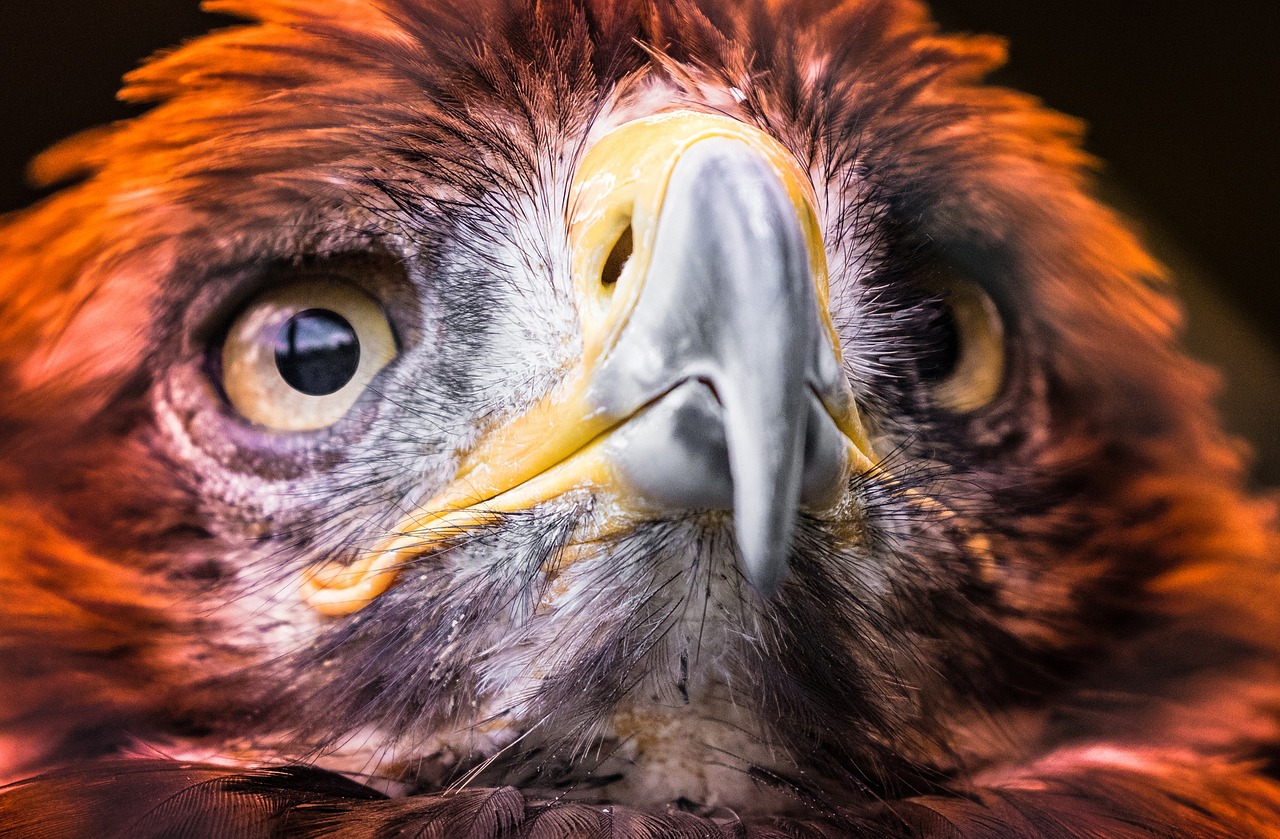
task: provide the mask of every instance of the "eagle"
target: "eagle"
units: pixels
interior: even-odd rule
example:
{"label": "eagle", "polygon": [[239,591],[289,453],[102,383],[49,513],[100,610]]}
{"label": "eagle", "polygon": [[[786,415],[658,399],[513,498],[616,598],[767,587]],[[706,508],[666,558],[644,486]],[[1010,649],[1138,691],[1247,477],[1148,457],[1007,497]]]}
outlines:
{"label": "eagle", "polygon": [[985,79],[1005,58],[999,39],[943,34],[917,0],[207,0],[205,7],[246,21],[158,56],[126,78],[125,100],[153,105],[142,116],[71,139],[36,159],[34,177],[66,188],[0,223],[0,832],[16,837],[885,837],[889,838],[1280,837],[1280,593],[1275,500],[1249,488],[1246,448],[1223,432],[1212,405],[1217,378],[1178,350],[1180,314],[1168,277],[1125,220],[1097,201],[1078,122]]}

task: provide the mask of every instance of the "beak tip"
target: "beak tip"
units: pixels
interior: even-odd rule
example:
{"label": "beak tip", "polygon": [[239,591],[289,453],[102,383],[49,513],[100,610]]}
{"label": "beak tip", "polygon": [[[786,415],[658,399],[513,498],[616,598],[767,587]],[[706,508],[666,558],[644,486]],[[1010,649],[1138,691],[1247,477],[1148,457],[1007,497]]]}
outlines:
{"label": "beak tip", "polygon": [[780,592],[785,576],[785,571],[783,574],[767,579],[752,582],[753,588],[765,599],[772,599]]}
{"label": "beak tip", "polygon": [[740,543],[740,557],[743,574],[753,589],[765,599],[771,599],[779,593],[785,581],[789,568],[784,547],[761,545],[752,546]]}

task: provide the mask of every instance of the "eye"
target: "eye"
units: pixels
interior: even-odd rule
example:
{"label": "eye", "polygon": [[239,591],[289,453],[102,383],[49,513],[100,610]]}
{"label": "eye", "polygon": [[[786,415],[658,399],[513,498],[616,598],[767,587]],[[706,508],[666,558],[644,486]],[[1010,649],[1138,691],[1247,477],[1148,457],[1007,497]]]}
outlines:
{"label": "eye", "polygon": [[1003,384],[1005,363],[1004,329],[997,306],[978,284],[961,276],[951,275],[930,282],[927,287],[938,302],[924,331],[925,341],[917,360],[917,367],[921,380],[931,389],[935,403],[946,409],[958,412],[972,412],[989,404],[998,394]]}
{"label": "eye", "polygon": [[375,301],[349,284],[331,280],[313,280],[270,290],[254,299],[236,318],[228,330],[221,352],[222,385],[229,402],[246,420],[280,431],[307,431],[331,426],[344,416],[378,372],[396,356],[396,342],[386,315]]}

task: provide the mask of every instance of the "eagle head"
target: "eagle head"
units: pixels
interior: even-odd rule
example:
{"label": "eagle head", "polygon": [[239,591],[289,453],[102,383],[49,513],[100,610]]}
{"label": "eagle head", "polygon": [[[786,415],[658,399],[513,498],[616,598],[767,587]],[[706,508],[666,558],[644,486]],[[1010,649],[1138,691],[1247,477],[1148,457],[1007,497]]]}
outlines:
{"label": "eagle head", "polygon": [[1276,835],[1280,791],[1256,763],[1280,742],[1275,508],[1245,492],[1241,454],[1210,410],[1214,379],[1174,348],[1178,316],[1163,273],[1120,219],[1092,199],[1078,123],[982,79],[1004,56],[995,39],[941,35],[913,0],[310,0],[211,0],[206,7],[252,20],[157,57],[127,78],[125,99],[155,104],[144,116],[67,142],[36,161],[39,178],[80,182],[0,225],[0,501],[0,763],[12,779],[51,771],[0,796],[0,823],[85,835],[203,835],[209,824],[245,825],[242,835],[391,835],[510,836],[875,836]]}

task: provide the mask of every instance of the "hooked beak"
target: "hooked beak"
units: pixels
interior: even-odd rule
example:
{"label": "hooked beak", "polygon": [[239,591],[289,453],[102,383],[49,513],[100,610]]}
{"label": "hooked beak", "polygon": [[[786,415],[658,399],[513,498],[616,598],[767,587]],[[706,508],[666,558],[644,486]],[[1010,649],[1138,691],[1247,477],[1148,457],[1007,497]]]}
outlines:
{"label": "hooked beak", "polygon": [[558,389],[525,413],[488,433],[463,459],[452,483],[400,522],[386,542],[350,565],[310,568],[303,580],[303,599],[324,615],[355,612],[395,582],[399,567],[477,525],[580,489],[604,503],[584,541],[681,511],[731,510],[743,572],[758,592],[771,596],[783,583],[797,511],[826,509],[841,499],[851,476],[872,468],[873,455],[845,378],[827,305],[826,261],[809,185],[792,157],[771,137],[734,119],[680,111],[629,123],[604,136],[586,155],[573,186],[570,237],[583,340],[583,361]]}

